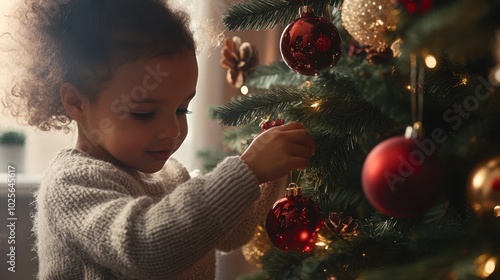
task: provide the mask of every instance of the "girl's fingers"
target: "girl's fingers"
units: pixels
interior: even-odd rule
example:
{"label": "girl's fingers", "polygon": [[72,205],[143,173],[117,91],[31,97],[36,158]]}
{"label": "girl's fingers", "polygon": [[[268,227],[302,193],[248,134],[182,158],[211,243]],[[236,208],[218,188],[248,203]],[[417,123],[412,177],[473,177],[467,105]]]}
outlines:
{"label": "girl's fingers", "polygon": [[301,157],[307,159],[309,159],[311,156],[312,152],[310,148],[302,145],[294,144],[290,144],[287,148],[290,155],[290,156],[295,157]]}
{"label": "girl's fingers", "polygon": [[298,157],[293,157],[289,159],[290,164],[292,167],[292,169],[300,169],[302,170],[307,168],[309,164],[309,162],[308,158]]}
{"label": "girl's fingers", "polygon": [[315,153],[316,148],[314,140],[308,131],[303,129],[298,129],[296,130],[284,131],[282,132],[287,139],[289,141],[295,144],[303,145],[304,146],[309,148],[312,153],[309,155],[314,155]]}

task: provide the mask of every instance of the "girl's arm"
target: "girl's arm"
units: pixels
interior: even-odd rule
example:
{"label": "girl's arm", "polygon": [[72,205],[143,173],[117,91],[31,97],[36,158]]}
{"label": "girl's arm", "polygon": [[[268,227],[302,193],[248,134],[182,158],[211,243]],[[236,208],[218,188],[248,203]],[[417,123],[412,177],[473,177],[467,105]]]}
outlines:
{"label": "girl's arm", "polygon": [[230,235],[217,246],[217,249],[221,251],[228,252],[239,248],[249,242],[255,232],[257,225],[264,222],[268,212],[272,207],[276,201],[284,195],[286,182],[288,178],[286,176],[278,180],[261,184],[261,193],[260,198],[256,201],[251,209],[242,217],[240,222],[233,230]]}
{"label": "girl's arm", "polygon": [[116,169],[111,171],[109,166],[87,166],[81,168],[81,162],[64,163],[65,170],[46,178],[47,182],[38,197],[40,210],[47,216],[50,230],[54,234],[69,248],[74,248],[75,255],[91,259],[95,262],[126,275],[143,279],[171,279],[193,265],[221,242],[225,240],[259,196],[260,192],[257,180],[245,163],[235,156],[227,159],[209,174],[197,177],[180,185],[171,193],[158,201],[146,196],[135,198],[128,193],[130,183],[123,179],[123,172]]}

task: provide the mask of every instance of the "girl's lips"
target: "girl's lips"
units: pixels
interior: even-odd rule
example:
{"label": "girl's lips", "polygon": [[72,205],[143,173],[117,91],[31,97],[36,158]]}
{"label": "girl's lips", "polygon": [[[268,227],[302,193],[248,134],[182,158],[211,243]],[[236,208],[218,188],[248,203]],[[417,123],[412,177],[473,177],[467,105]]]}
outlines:
{"label": "girl's lips", "polygon": [[170,156],[171,155],[171,151],[156,151],[154,152],[147,152],[153,159],[159,161],[163,161],[167,160]]}

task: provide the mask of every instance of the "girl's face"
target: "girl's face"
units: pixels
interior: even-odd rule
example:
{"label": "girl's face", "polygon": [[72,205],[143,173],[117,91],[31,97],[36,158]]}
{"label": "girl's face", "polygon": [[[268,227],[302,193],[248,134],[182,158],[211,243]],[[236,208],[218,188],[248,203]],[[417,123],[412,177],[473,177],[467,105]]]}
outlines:
{"label": "girl's face", "polygon": [[198,71],[195,53],[186,51],[172,56],[146,59],[142,59],[125,64],[118,69],[113,79],[105,85],[94,102],[86,101],[83,105],[89,113],[85,114],[85,119],[83,123],[79,122],[79,138],[77,147],[88,152],[93,156],[114,162],[120,165],[147,173],[152,173],[161,169],[169,157],[177,150],[184,140],[188,132],[186,115],[188,111],[188,106],[195,93]]}

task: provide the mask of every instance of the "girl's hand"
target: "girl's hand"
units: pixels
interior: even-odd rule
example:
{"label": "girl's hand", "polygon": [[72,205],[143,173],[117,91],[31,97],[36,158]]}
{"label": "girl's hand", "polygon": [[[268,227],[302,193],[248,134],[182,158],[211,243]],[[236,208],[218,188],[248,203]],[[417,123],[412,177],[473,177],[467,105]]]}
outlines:
{"label": "girl's hand", "polygon": [[292,170],[300,169],[304,169],[308,166],[310,157],[314,155],[316,147],[312,137],[301,123],[295,122],[291,122],[265,131],[256,137],[247,149],[241,154],[241,159],[248,165],[255,175],[260,183],[266,182],[280,178]]}

